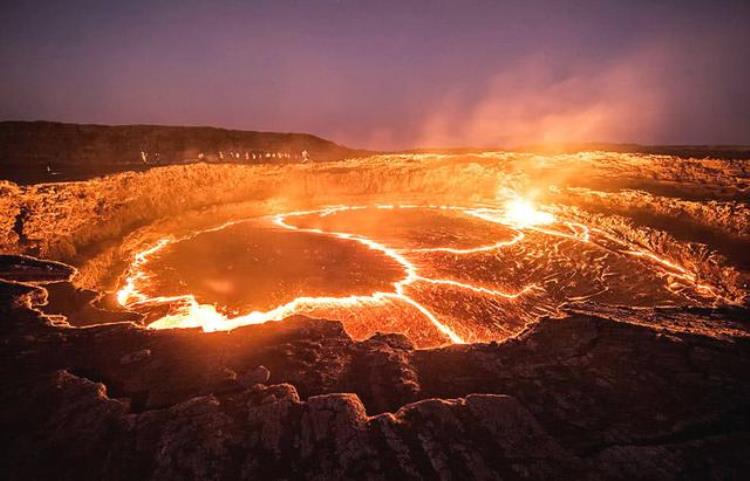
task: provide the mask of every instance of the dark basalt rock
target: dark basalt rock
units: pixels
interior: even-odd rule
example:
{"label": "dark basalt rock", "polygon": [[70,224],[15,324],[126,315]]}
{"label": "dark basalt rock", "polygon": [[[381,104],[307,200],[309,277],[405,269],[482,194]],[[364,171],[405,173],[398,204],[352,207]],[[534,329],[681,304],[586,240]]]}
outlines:
{"label": "dark basalt rock", "polygon": [[338,145],[328,140],[307,134],[246,131],[204,127],[189,127],[146,125],[123,125],[119,126],[87,125],[39,121],[34,122],[14,121],[1,121],[0,126],[0,153],[5,169],[2,176],[22,183],[82,179],[125,170],[140,170],[150,166],[200,161],[246,163],[258,163],[270,160],[260,157],[273,152],[275,162],[277,153],[294,154],[293,159],[300,162],[302,150],[306,150],[314,160],[330,161],[367,153]]}
{"label": "dark basalt rock", "polygon": [[[153,331],[128,322],[79,328],[53,323],[33,306],[47,300],[45,288],[10,280],[0,282],[1,346],[0,428],[9,442],[0,456],[0,468],[7,479],[161,479],[370,479],[393,480],[440,479],[745,479],[750,471],[750,386],[745,382],[750,365],[750,339],[745,336],[712,335],[704,317],[726,315],[726,311],[609,309],[596,314],[572,311],[564,319],[545,319],[506,342],[418,350],[402,335],[380,335],[355,343],[337,322],[296,317],[227,332],[205,333],[195,330]],[[739,327],[749,312],[739,307],[729,315]],[[659,322],[662,317],[681,323]]]}
{"label": "dark basalt rock", "polygon": [[62,263],[51,261],[43,261],[30,256],[16,255],[8,255],[0,254],[0,279],[15,281],[31,281],[35,283],[43,283],[69,281],[75,272],[75,268]]}

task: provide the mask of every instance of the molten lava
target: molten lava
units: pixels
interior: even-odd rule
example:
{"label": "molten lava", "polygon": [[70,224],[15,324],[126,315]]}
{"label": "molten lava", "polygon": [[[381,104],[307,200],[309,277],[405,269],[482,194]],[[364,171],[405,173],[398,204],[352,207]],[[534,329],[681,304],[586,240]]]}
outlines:
{"label": "molten lava", "polygon": [[534,206],[531,201],[521,198],[517,198],[507,202],[504,217],[506,223],[517,228],[521,228],[542,225],[552,224],[555,219],[551,213],[538,210]]}
{"label": "molten lava", "polygon": [[[543,315],[555,315],[562,304],[595,298],[601,302],[620,303],[624,298],[637,305],[707,304],[719,297],[714,287],[698,281],[697,275],[670,260],[582,224],[556,218],[551,212],[535,208],[529,200],[513,198],[500,208],[445,205],[414,205],[334,206],[316,210],[289,212],[261,219],[262,228],[307,235],[314,244],[315,239],[331,239],[354,244],[380,256],[401,272],[396,279],[371,292],[352,292],[347,295],[309,295],[304,290],[269,309],[250,309],[235,314],[228,306],[207,302],[186,286],[187,292],[164,296],[155,291],[164,272],[150,270],[152,262],[169,249],[176,249],[203,234],[217,233],[246,221],[232,222],[180,238],[166,237],[135,254],[116,297],[121,305],[146,314],[148,325],[152,329],[198,327],[206,331],[228,330],[245,325],[273,321],[300,314],[341,320],[354,337],[365,337],[377,331],[402,331],[421,346],[501,339],[514,334]],[[289,290],[290,282],[281,279],[274,290]],[[399,230],[398,219],[408,219],[406,230]],[[211,281],[225,289],[222,281]],[[334,247],[329,257],[337,255]]]}

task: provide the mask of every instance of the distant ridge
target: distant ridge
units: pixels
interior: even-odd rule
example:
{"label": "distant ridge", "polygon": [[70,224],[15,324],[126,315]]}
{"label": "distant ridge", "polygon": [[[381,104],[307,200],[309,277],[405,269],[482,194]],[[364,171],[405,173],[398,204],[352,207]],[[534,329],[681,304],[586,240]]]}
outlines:
{"label": "distant ridge", "polygon": [[[264,132],[233,130],[211,127],[191,127],[148,125],[119,125],[115,126],[37,121],[1,121],[0,129],[0,178],[28,182],[82,178],[125,170],[140,170],[154,166],[190,162],[221,162],[244,163],[292,162],[307,159],[314,161],[330,161],[370,154],[366,151],[351,149],[310,134]],[[57,172],[60,178],[46,178]]]}

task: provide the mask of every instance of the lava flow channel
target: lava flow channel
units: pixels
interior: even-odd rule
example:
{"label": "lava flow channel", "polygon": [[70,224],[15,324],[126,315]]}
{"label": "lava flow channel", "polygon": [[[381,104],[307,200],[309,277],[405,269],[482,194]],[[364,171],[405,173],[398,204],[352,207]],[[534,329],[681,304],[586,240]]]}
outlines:
{"label": "lava flow channel", "polygon": [[[116,295],[120,305],[142,312],[160,314],[147,325],[152,329],[200,327],[206,331],[229,330],[241,326],[279,320],[295,314],[314,314],[337,318],[337,314],[370,307],[396,304],[407,307],[428,321],[434,333],[418,344],[463,343],[502,337],[512,334],[540,315],[553,313],[561,302],[582,300],[604,294],[608,289],[607,285],[592,294],[578,295],[566,293],[567,297],[554,297],[554,290],[559,281],[555,275],[540,275],[540,281],[520,283],[511,292],[491,286],[492,282],[460,279],[456,276],[439,275],[440,269],[425,268],[416,260],[425,256],[444,257],[446,263],[470,261],[484,255],[498,256],[501,251],[522,245],[528,235],[559,238],[567,242],[591,244],[591,230],[583,224],[559,221],[550,213],[538,210],[525,201],[516,200],[507,204],[504,209],[432,205],[335,206],[317,210],[299,211],[276,215],[268,219],[273,225],[284,230],[352,242],[385,256],[398,266],[401,272],[400,278],[390,284],[390,290],[379,290],[365,295],[329,296],[300,296],[267,310],[257,310],[233,316],[212,304],[199,302],[194,293],[165,296],[148,294],[154,275],[148,271],[148,263],[166,248],[208,232],[216,232],[245,221],[237,221],[194,233],[182,238],[166,237],[136,254],[126,273],[122,287]],[[454,213],[483,222],[502,226],[512,231],[514,237],[472,247],[437,246],[425,247],[393,247],[370,236],[333,229],[302,225],[305,218],[325,219],[338,214],[363,212],[373,208],[382,211],[428,209],[433,211]],[[513,302],[524,296],[548,292],[549,299],[533,299],[513,313],[522,321],[513,330],[499,325],[494,329],[483,329],[478,333],[456,321],[455,316],[437,313],[432,303],[420,299],[427,296],[421,286],[464,292],[467,296],[483,296],[493,301],[487,308],[491,312],[498,311],[497,301]],[[660,276],[676,277],[706,298],[714,294],[711,286],[697,282],[696,276],[680,266],[649,251],[635,249],[631,246],[621,245],[616,255],[649,262]],[[604,239],[614,242],[603,233],[598,233]],[[403,309],[394,315],[406,315]],[[375,324],[369,333],[379,330]],[[600,276],[606,281],[606,272]],[[435,296],[444,296],[439,291]]]}

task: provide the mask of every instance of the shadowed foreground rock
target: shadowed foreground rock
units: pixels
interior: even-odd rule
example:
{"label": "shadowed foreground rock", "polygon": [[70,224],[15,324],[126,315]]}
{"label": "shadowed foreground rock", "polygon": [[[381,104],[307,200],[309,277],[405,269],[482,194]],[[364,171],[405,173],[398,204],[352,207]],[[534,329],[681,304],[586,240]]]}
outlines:
{"label": "shadowed foreground rock", "polygon": [[[746,479],[750,471],[750,341],[747,336],[748,310],[651,310],[607,309],[595,314],[572,311],[564,320],[546,319],[508,342],[418,350],[402,335],[377,335],[363,342],[354,342],[337,322],[298,317],[209,335],[195,330],[153,331],[125,322],[82,328],[68,327],[61,316],[45,317],[32,306],[47,302],[47,289],[29,283],[29,261],[6,259],[0,290],[2,405],[0,427],[8,443],[0,458],[4,478],[84,480],[357,479],[407,480],[416,479]],[[69,274],[58,266],[35,260],[45,279],[66,285]],[[738,335],[715,334],[710,326],[726,318]],[[62,287],[50,284],[50,298]],[[101,310],[113,320],[119,314]],[[100,312],[90,305],[87,316]]]}

